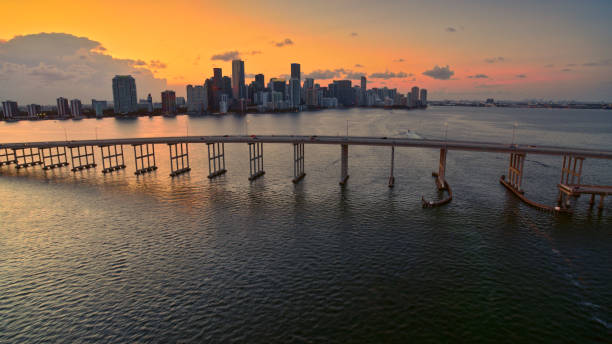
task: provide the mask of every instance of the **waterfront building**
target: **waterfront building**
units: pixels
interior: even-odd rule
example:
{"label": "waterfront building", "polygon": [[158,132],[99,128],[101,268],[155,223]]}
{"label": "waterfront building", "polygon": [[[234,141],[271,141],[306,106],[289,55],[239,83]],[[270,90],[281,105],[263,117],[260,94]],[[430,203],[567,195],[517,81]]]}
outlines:
{"label": "waterfront building", "polygon": [[411,106],[414,107],[418,106],[419,102],[419,87],[415,86],[411,88]]}
{"label": "waterfront building", "polygon": [[78,99],[74,99],[70,101],[70,111],[73,118],[76,118],[81,117],[82,113],[82,104],[80,100]]}
{"label": "waterfront building", "polygon": [[228,109],[229,96],[226,94],[222,94],[220,97],[219,108],[219,112],[225,114],[223,113],[227,113]]}
{"label": "waterfront building", "polygon": [[365,92],[367,89],[367,80],[365,76],[361,76],[360,83],[361,89]]}
{"label": "waterfront building", "polygon": [[188,112],[197,113],[201,114],[207,110],[208,104],[206,84],[202,86],[198,85],[195,86],[191,85],[187,85],[187,108]]}
{"label": "waterfront building", "polygon": [[352,84],[351,80],[334,80],[333,83],[329,85],[332,92],[332,96],[337,99],[338,103],[346,107],[354,105],[354,98],[353,93]]}
{"label": "waterfront building", "polygon": [[3,117],[6,121],[6,119],[10,119],[19,114],[18,105],[18,103],[14,101],[5,101],[3,102],[2,103],[3,113]]}
{"label": "waterfront building", "polygon": [[175,92],[171,90],[166,90],[161,93],[162,105],[162,113],[167,114],[175,114],[177,110],[176,97]]}
{"label": "waterfront building", "polygon": [[299,63],[292,63],[291,66],[291,78],[296,79],[297,79],[299,84],[301,85],[301,67]]}
{"label": "waterfront building", "polygon": [[420,94],[420,104],[423,106],[427,106],[427,90],[425,89],[421,89]]}
{"label": "waterfront building", "polygon": [[177,107],[182,107],[186,106],[186,102],[185,97],[176,97],[176,103]]}
{"label": "waterfront building", "polygon": [[149,92],[147,99],[147,101],[149,105],[148,110],[149,112],[153,112],[154,109],[153,104],[152,97],[150,93]]}
{"label": "waterfront building", "polygon": [[57,105],[57,115],[60,117],[68,117],[70,110],[68,99],[61,97],[60,97],[56,99]]}
{"label": "waterfront building", "polygon": [[291,106],[291,107],[296,108],[300,106],[301,102],[300,81],[297,79],[292,77],[289,82],[289,98]]}
{"label": "waterfront building", "polygon": [[112,83],[113,95],[114,112],[118,114],[124,114],[137,111],[137,96],[135,80],[131,75],[116,75],[113,79]]}
{"label": "waterfront building", "polygon": [[245,90],[245,74],[244,61],[240,60],[232,60],[232,92],[233,98],[237,100],[242,99],[246,97]]}
{"label": "waterfront building", "polygon": [[286,98],[286,80],[281,78],[272,78],[269,83],[268,88],[270,88],[270,91],[275,92],[280,92],[282,95],[283,99]]}
{"label": "waterfront building", "polygon": [[254,80],[256,88],[255,90],[256,92],[263,91],[265,87],[265,82],[264,75],[262,74],[259,74],[255,75],[255,80]]}
{"label": "waterfront building", "polygon": [[103,117],[104,115],[104,111],[107,107],[107,101],[100,101],[93,99],[92,100],[92,108],[95,113],[96,117]]}
{"label": "waterfront building", "polygon": [[321,104],[320,106],[324,108],[337,108],[339,103],[337,98],[333,97],[324,97],[322,98],[321,99]]}
{"label": "waterfront building", "polygon": [[37,115],[42,113],[42,109],[40,105],[36,104],[28,104],[27,107],[28,116],[31,118],[37,117]]}

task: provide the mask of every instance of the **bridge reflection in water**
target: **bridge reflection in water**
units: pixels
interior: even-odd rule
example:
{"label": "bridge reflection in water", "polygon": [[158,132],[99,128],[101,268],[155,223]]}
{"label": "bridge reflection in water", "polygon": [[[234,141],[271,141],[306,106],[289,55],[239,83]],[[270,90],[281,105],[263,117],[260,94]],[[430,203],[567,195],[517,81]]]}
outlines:
{"label": "bridge reflection in water", "polygon": [[[348,183],[348,150],[350,145],[385,146],[391,147],[389,187],[394,185],[395,147],[414,147],[440,149],[440,159],[438,170],[433,174],[438,190],[447,191],[447,197],[437,202],[422,199],[423,207],[433,207],[446,204],[452,200],[452,191],[446,179],[446,158],[449,151],[475,151],[493,153],[510,153],[508,173],[500,177],[500,183],[529,205],[541,210],[556,213],[571,212],[577,198],[583,194],[591,195],[590,206],[594,205],[595,197],[599,196],[599,210],[603,209],[605,196],[612,194],[612,186],[581,184],[584,159],[612,159],[612,151],[562,147],[509,144],[487,142],[351,136],[297,136],[293,135],[235,136],[226,135],[222,136],[199,136],[132,138],[93,140],[6,143],[0,145],[0,166],[14,164],[17,169],[40,165],[45,170],[69,166],[66,151],[70,151],[73,172],[96,167],[94,147],[99,147],[104,174],[126,168],[124,161],[124,145],[133,147],[135,163],[135,175],[156,171],[155,144],[168,144],[172,177],[189,172],[189,144],[206,144],[208,149],[209,173],[208,178],[214,178],[225,173],[225,143],[246,143],[249,148],[249,181],[264,176],[263,144],[293,144],[294,177],[292,181],[296,184],[305,177],[305,144],[339,145],[341,157],[340,186]],[[557,186],[559,190],[557,205],[553,207],[537,203],[527,198],[522,187],[526,154],[562,156],[561,179]]]}

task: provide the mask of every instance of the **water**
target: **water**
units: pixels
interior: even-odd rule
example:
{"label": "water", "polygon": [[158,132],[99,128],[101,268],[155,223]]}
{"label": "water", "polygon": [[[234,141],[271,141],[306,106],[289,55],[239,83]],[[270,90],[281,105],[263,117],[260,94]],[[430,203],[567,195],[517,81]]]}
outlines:
{"label": "water", "polygon": [[[125,147],[127,170],[103,176],[99,169],[73,173],[66,168],[44,172],[39,167],[16,171],[13,166],[0,168],[0,342],[404,342],[477,341],[504,342],[598,342],[609,340],[612,330],[612,222],[610,199],[603,212],[589,211],[587,196],[580,199],[574,216],[552,216],[524,206],[498,183],[499,176],[507,172],[508,155],[449,152],[447,178],[456,195],[452,203],[441,208],[421,209],[420,197],[439,198],[430,172],[437,167],[438,151],[412,148],[396,148],[396,188],[387,188],[390,150],[384,147],[349,147],[349,185],[339,188],[340,147],[306,145],[306,178],[297,186],[292,185],[292,146],[264,144],[265,177],[249,183],[247,144],[226,144],[227,175],[208,181],[204,145],[190,145],[192,172],[173,179],[169,177],[168,150],[160,144],[156,147],[159,170],[146,176],[134,176],[132,148]],[[442,138],[448,122],[448,138],[511,142],[514,123],[519,123],[514,135],[517,142],[612,149],[612,111],[432,107],[425,111],[391,111],[359,109],[292,114],[211,117],[143,118],[134,121],[98,120],[0,123],[1,142],[49,140],[213,134],[346,134],[355,135]],[[562,158],[530,155],[526,159],[524,187],[528,196],[544,204],[554,204]],[[585,160],[584,182],[612,184],[611,162]]]}

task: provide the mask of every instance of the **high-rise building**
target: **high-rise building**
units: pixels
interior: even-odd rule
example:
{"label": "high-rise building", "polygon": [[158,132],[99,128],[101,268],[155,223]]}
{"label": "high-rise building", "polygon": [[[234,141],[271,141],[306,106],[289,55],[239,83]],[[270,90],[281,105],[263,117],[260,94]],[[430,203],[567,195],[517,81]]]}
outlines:
{"label": "high-rise building", "polygon": [[80,100],[78,99],[74,99],[70,101],[70,109],[71,115],[75,118],[77,118],[81,116],[82,112],[82,104]]}
{"label": "high-rise building", "polygon": [[69,115],[70,111],[69,102],[68,104],[68,99],[62,97],[58,97],[60,98],[57,98],[57,115],[60,117],[66,117]]}
{"label": "high-rise building", "polygon": [[153,103],[151,94],[149,92],[147,99],[148,106],[148,110],[149,112],[153,112]]}
{"label": "high-rise building", "polygon": [[333,96],[338,99],[338,103],[344,106],[350,106],[354,105],[354,98],[353,93],[352,84],[351,80],[334,80],[332,85],[330,83],[330,90],[332,88]]}
{"label": "high-rise building", "polygon": [[413,86],[411,90],[411,106],[415,107],[418,106],[419,100],[419,89],[417,86]]}
{"label": "high-rise building", "polygon": [[299,63],[292,63],[291,66],[291,78],[296,78],[301,85],[301,73],[300,69],[301,67]]}
{"label": "high-rise building", "polygon": [[289,99],[292,107],[295,108],[299,107],[301,103],[300,81],[299,80],[295,78],[291,78],[289,82]]}
{"label": "high-rise building", "polygon": [[28,104],[27,107],[28,116],[31,117],[35,117],[42,112],[42,109],[40,105],[36,104]]}
{"label": "high-rise building", "polygon": [[124,114],[137,111],[137,96],[135,80],[131,75],[116,75],[113,79],[112,85],[113,91],[114,112],[118,114]]}
{"label": "high-rise building", "polygon": [[2,103],[3,113],[4,119],[8,119],[13,118],[13,117],[18,115],[19,111],[18,110],[18,106],[17,102],[13,101],[5,101],[3,102]]}
{"label": "high-rise building", "polygon": [[230,77],[226,76],[225,75],[222,79],[222,93],[227,95],[228,97],[228,107],[229,105],[229,98],[232,98],[233,93],[232,90],[232,82]]}
{"label": "high-rise building", "polygon": [[170,90],[166,90],[161,93],[162,105],[162,112],[166,114],[175,114],[177,109],[176,102],[176,96],[175,92]]}
{"label": "high-rise building", "polygon": [[246,91],[245,84],[245,76],[244,61],[240,60],[232,60],[232,94],[234,99],[242,99],[246,98],[245,89]]}
{"label": "high-rise building", "polygon": [[106,109],[107,105],[107,102],[105,101],[100,101],[93,99],[92,100],[92,108],[94,111],[96,115],[96,117],[103,117],[104,113],[102,112]]}
{"label": "high-rise building", "polygon": [[427,90],[425,89],[421,89],[420,92],[420,105],[423,106],[427,106]]}
{"label": "high-rise building", "polygon": [[256,92],[263,91],[265,87],[265,82],[264,75],[262,74],[256,74],[255,77],[255,84],[256,88],[255,90]]}
{"label": "high-rise building", "polygon": [[283,99],[286,98],[286,80],[281,78],[272,78],[270,81],[269,85],[270,91],[274,92],[278,92],[282,94],[283,95]]}
{"label": "high-rise building", "polygon": [[206,85],[201,86],[199,85],[194,86],[190,85],[187,85],[187,109],[189,112],[201,114],[206,111],[208,103]]}
{"label": "high-rise building", "polygon": [[365,76],[361,76],[361,89],[363,92],[367,91],[367,80]]}

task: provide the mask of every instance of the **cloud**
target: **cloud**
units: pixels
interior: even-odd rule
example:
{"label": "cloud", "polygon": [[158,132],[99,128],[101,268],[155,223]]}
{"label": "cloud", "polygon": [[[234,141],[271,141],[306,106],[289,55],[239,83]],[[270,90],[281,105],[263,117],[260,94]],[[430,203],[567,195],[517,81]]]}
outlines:
{"label": "cloud", "polygon": [[223,53],[212,55],[211,60],[231,61],[232,60],[241,58],[240,57],[240,53],[237,51],[228,51]]}
{"label": "cloud", "polygon": [[591,62],[583,63],[582,66],[591,67],[604,66],[608,66],[612,65],[612,59],[607,59],[605,60],[601,60],[598,62]]}
{"label": "cloud", "polygon": [[487,63],[492,63],[503,62],[507,60],[505,58],[500,56],[501,57],[486,58],[484,61]]}
{"label": "cloud", "polygon": [[151,60],[149,64],[150,68],[155,69],[163,69],[167,68],[167,65],[159,60]]}
{"label": "cloud", "polygon": [[569,72],[573,70],[569,68],[565,68],[560,71],[566,72]]}
{"label": "cloud", "polygon": [[402,62],[406,61],[402,58],[397,59],[393,60],[393,62]]}
{"label": "cloud", "polygon": [[262,54],[262,52],[258,50],[254,50],[248,53],[247,54],[251,55],[255,55]]}
{"label": "cloud", "polygon": [[167,87],[166,79],[157,79],[143,60],[119,59],[103,52],[100,43],[86,37],[79,37],[64,33],[41,33],[15,37],[0,44],[0,93],[4,97],[24,103],[30,102],[51,104],[55,103],[55,99],[60,96],[81,99],[85,104],[92,98],[112,100],[112,78],[118,74],[129,74],[135,76],[138,94],[157,93]]}
{"label": "cloud", "polygon": [[348,35],[352,37],[357,37],[358,35],[358,33],[356,32],[352,32]]}
{"label": "cloud", "polygon": [[278,42],[273,42],[275,46],[280,47],[281,47],[289,45],[293,45],[294,43],[291,39],[287,38],[282,41]]}
{"label": "cloud", "polygon": [[484,74],[476,74],[474,75],[468,76],[468,78],[480,79],[483,78],[488,78],[490,77]]}
{"label": "cloud", "polygon": [[574,63],[569,63],[571,64],[567,64],[566,67],[574,67],[577,65]]}
{"label": "cloud", "polygon": [[363,68],[364,66],[360,64],[355,64],[355,68]]}
{"label": "cloud", "polygon": [[364,73],[349,71],[348,72],[344,74],[344,79],[353,80],[360,80],[362,76],[365,76]]}
{"label": "cloud", "polygon": [[454,28],[452,27],[449,27],[445,28],[445,31],[451,33],[457,32],[458,31]]}
{"label": "cloud", "polygon": [[520,74],[516,75],[516,78],[527,78],[527,75],[523,74]]}
{"label": "cloud", "polygon": [[309,78],[326,80],[335,78],[340,76],[340,73],[336,70],[332,70],[326,69],[328,70],[315,70],[309,73],[304,74],[304,77]]}
{"label": "cloud", "polygon": [[384,80],[395,78],[404,78],[410,76],[412,76],[412,74],[408,74],[403,72],[394,73],[396,72],[389,72],[388,70],[384,72],[373,73],[369,75],[370,78],[377,79],[386,79]]}
{"label": "cloud", "polygon": [[553,68],[554,66],[554,64],[548,64],[543,67],[547,68]]}
{"label": "cloud", "polygon": [[447,80],[451,78],[454,74],[454,71],[450,70],[449,66],[440,67],[437,65],[435,65],[432,70],[428,70],[422,73],[422,74],[438,80]]}

